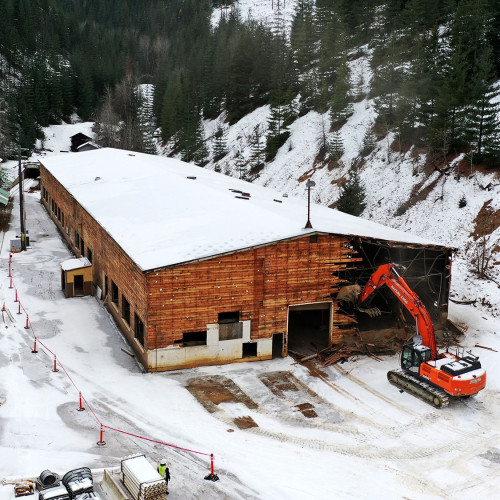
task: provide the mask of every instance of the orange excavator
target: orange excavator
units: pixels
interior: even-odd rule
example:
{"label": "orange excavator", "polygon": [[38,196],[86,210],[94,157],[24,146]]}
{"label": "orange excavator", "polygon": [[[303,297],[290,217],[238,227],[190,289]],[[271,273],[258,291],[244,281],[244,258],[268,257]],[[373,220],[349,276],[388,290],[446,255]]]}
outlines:
{"label": "orange excavator", "polygon": [[401,369],[388,371],[387,377],[390,383],[438,408],[446,407],[449,403],[449,397],[466,397],[476,394],[486,386],[486,373],[477,357],[468,352],[464,355],[457,347],[455,354],[448,349],[444,352],[438,352],[436,345],[434,327],[427,309],[422,303],[416,293],[412,291],[403,278],[398,274],[391,263],[382,265],[374,272],[365,286],[360,292],[357,302],[357,308],[361,311],[366,312],[372,316],[380,315],[380,311],[376,308],[367,308],[368,300],[375,291],[386,285],[415,319],[417,332],[413,344],[404,346],[401,357]]}

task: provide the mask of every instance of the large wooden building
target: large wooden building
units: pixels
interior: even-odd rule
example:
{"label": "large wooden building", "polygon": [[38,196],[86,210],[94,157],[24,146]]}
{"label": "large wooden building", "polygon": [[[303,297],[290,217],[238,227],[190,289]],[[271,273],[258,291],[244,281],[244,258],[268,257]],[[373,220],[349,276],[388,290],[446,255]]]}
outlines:
{"label": "large wooden building", "polygon": [[341,285],[365,280],[377,265],[390,261],[404,265],[404,276],[426,303],[439,329],[446,319],[451,258],[449,249],[415,236],[314,204],[311,208],[312,229],[305,229],[307,206],[306,201],[172,159],[106,148],[73,155],[54,156],[41,161],[42,202],[77,257],[86,257],[91,264],[95,293],[106,305],[147,371],[168,370],[203,365],[262,359],[285,355],[290,347],[311,343],[317,348],[348,341],[379,331],[403,331],[405,321],[398,303],[387,295],[380,299],[388,313],[379,323],[358,317],[335,299]]}

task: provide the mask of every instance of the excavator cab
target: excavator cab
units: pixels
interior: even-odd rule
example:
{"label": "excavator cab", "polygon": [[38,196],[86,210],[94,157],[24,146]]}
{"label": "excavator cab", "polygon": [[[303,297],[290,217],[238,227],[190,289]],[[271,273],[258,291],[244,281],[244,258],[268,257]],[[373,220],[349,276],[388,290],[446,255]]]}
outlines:
{"label": "excavator cab", "polygon": [[424,345],[417,345],[413,344],[404,346],[402,353],[401,360],[401,365],[404,370],[412,372],[418,374],[420,370],[420,365],[425,362],[429,361],[431,358],[431,349]]}

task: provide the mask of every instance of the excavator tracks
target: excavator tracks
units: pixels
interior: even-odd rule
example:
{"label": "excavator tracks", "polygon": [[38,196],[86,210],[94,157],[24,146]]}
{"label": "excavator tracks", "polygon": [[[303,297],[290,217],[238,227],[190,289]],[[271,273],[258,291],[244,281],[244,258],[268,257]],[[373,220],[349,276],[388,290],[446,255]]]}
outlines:
{"label": "excavator tracks", "polygon": [[449,405],[449,396],[443,391],[427,383],[413,377],[402,370],[392,370],[387,373],[387,377],[390,383],[406,392],[415,396],[429,404],[437,408],[443,408]]}

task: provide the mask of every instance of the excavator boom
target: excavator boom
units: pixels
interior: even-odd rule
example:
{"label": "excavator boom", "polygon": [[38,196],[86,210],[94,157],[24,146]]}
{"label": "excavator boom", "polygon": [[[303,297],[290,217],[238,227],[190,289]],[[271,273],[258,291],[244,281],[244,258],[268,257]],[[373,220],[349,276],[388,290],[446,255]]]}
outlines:
{"label": "excavator boom", "polygon": [[431,352],[431,359],[435,360],[437,356],[437,352],[434,328],[429,314],[427,310],[420,300],[416,293],[412,291],[405,281],[395,270],[392,264],[388,263],[380,266],[370,278],[361,293],[358,300],[358,306],[361,306],[376,290],[385,285],[393,292],[404,306],[416,320],[417,332],[422,338],[422,343],[430,348]]}

